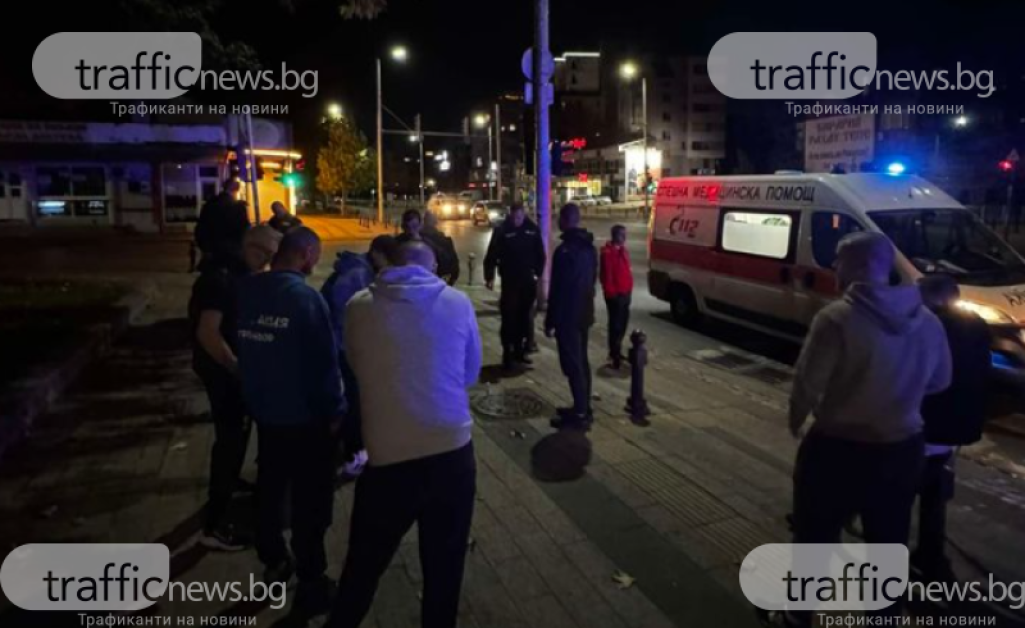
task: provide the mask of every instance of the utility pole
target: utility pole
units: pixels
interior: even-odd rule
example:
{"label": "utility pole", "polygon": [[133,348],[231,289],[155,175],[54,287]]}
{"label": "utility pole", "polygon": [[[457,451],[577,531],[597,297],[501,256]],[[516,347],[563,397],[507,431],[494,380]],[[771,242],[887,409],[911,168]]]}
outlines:
{"label": "utility pole", "polygon": [[384,220],[384,194],[383,171],[383,120],[382,73],[380,56],[376,60],[376,100],[377,104],[376,117],[376,136],[377,158],[377,220],[379,224],[383,224]]}
{"label": "utility pole", "polygon": [[425,184],[424,145],[424,137],[422,131],[421,115],[417,114],[415,118],[415,130],[419,147],[419,169],[420,191],[420,200],[421,210],[425,208]]}
{"label": "utility pole", "polygon": [[501,131],[502,131],[500,115],[500,106],[496,103],[494,108],[495,112],[496,149],[496,155],[497,169],[496,173],[497,197],[497,201],[502,201],[502,149],[501,145],[502,139]]}
{"label": "utility pole", "polygon": [[644,195],[644,205],[645,217],[649,215],[650,209],[650,203],[649,166],[648,143],[648,118],[647,95],[647,82],[646,75],[642,75],[641,80],[641,89],[642,125],[643,141],[642,145],[643,153],[643,173]]}
{"label": "utility pole", "polygon": [[534,48],[532,58],[533,65],[531,78],[535,113],[536,141],[535,150],[535,197],[536,209],[547,261],[539,287],[539,309],[546,309],[551,273],[551,198],[551,158],[549,148],[549,115],[547,97],[547,87],[550,77],[545,75],[546,68],[545,60],[550,56],[549,43],[549,0],[535,0],[535,27]]}
{"label": "utility pole", "polygon": [[249,172],[249,177],[252,184],[253,202],[255,222],[259,225],[261,221],[259,201],[258,188],[257,162],[254,150],[252,124],[252,118],[250,113],[245,114],[246,127],[246,131]]}

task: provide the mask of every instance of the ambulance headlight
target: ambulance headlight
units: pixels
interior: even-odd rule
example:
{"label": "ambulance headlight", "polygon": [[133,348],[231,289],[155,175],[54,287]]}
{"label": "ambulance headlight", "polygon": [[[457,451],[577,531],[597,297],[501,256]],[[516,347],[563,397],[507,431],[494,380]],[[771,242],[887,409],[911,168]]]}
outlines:
{"label": "ambulance headlight", "polygon": [[1015,322],[1011,316],[1001,310],[994,307],[967,300],[960,300],[956,302],[956,306],[961,309],[976,314],[989,324],[1014,324]]}

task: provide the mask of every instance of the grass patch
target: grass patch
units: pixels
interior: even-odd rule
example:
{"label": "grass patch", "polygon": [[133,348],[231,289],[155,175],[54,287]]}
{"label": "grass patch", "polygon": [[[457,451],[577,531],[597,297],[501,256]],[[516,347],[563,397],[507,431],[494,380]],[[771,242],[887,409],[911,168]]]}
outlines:
{"label": "grass patch", "polygon": [[40,365],[62,359],[87,337],[86,331],[91,326],[108,320],[116,303],[127,291],[125,287],[114,283],[90,282],[0,282],[0,360],[0,391],[11,383],[27,376]]}

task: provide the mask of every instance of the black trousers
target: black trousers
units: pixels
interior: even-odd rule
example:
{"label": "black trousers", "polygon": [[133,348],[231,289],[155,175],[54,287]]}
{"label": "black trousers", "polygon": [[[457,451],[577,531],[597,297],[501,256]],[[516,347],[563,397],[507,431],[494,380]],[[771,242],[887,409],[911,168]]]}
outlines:
{"label": "black trousers", "polygon": [[269,567],[278,565],[289,556],[283,533],[286,527],[286,510],[291,514],[291,546],[296,562],[296,572],[301,582],[314,580],[324,575],[327,565],[324,543],[325,534],[331,523],[334,482],[333,454],[334,444],[325,425],[284,426],[258,425],[258,504],[257,551],[261,562]]}
{"label": "black trousers", "polygon": [[590,404],[592,385],[592,375],[588,355],[588,342],[589,328],[556,331],[556,339],[561,369],[568,380],[573,400],[573,410],[575,414],[580,415],[590,414]]}
{"label": "black trousers", "polygon": [[471,442],[458,450],[416,460],[380,467],[369,466],[357,480],[351,524],[348,553],[328,627],[337,628],[358,628],[370,608],[381,576],[388,567],[404,536],[415,521],[418,525],[420,559],[423,573],[422,624],[423,628],[455,628],[476,490],[476,465]]}
{"label": "black trousers", "polygon": [[536,298],[537,288],[536,280],[520,280],[507,282],[503,281],[501,288],[500,303],[501,324],[500,333],[503,351],[514,355],[521,354],[525,349],[530,337],[530,331],[533,325],[532,309]]}
{"label": "black trousers", "polygon": [[948,465],[954,453],[926,456],[919,498],[919,530],[916,557],[920,565],[927,569],[945,566],[946,516],[947,502],[953,497],[955,475],[952,468]]}
{"label": "black trousers", "polygon": [[631,294],[625,294],[605,299],[608,315],[608,341],[610,358],[617,359],[623,355],[622,346],[629,324],[631,300]]}
{"label": "black trousers", "polygon": [[343,423],[341,436],[346,452],[353,453],[364,448],[361,429],[361,405],[358,381],[354,372],[343,351],[339,355],[339,365],[347,407],[345,418]]}
{"label": "black trousers", "polygon": [[238,481],[244,461],[251,429],[242,395],[241,385],[237,377],[217,365],[196,364],[195,369],[206,390],[215,431],[215,436],[211,454],[209,476],[208,501],[205,526],[209,531],[222,523]]}
{"label": "black trousers", "polygon": [[[870,544],[897,543],[907,545],[912,512],[924,461],[924,441],[920,435],[895,443],[879,444],[863,443],[821,436],[812,432],[804,440],[799,448],[794,474],[794,543],[839,543],[845,523],[855,516],[860,516],[864,530],[864,542]],[[901,604],[897,603],[885,609],[870,614],[886,616],[900,614]],[[811,612],[794,613],[804,620],[810,620]]]}

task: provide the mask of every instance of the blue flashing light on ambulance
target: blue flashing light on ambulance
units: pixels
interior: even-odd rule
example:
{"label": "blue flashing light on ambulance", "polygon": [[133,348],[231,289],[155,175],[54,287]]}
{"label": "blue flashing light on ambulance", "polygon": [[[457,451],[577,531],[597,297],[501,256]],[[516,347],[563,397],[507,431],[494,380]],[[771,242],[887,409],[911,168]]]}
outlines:
{"label": "blue flashing light on ambulance", "polygon": [[1025,259],[956,200],[925,179],[905,173],[903,162],[893,162],[881,173],[825,174],[792,173],[757,176],[700,176],[662,179],[658,188],[649,231],[649,288],[653,296],[668,302],[675,319],[685,324],[704,316],[715,317],[794,341],[801,341],[816,312],[841,294],[832,269],[838,240],[852,231],[869,230],[887,234],[898,252],[893,282],[909,284],[930,273],[946,273],[957,279],[963,296],[958,305],[981,316],[993,330],[993,364],[1006,381],[1025,382]]}

